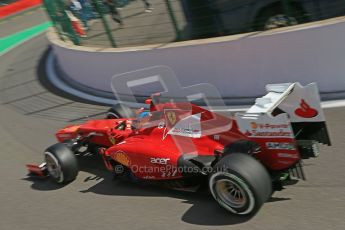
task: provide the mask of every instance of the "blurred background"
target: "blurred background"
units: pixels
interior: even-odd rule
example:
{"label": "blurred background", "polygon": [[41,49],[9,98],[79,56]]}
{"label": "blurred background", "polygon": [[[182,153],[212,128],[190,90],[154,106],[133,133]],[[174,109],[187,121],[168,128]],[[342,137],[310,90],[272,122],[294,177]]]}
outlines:
{"label": "blurred background", "polygon": [[0,0],[0,6],[4,6],[17,1],[18,0]]}
{"label": "blurred background", "polygon": [[[83,45],[107,47],[121,47],[190,40],[265,30],[310,22],[345,15],[345,0],[217,0],[44,0],[44,5],[62,40],[71,40],[75,45]],[[2,5],[11,0],[4,0]]]}

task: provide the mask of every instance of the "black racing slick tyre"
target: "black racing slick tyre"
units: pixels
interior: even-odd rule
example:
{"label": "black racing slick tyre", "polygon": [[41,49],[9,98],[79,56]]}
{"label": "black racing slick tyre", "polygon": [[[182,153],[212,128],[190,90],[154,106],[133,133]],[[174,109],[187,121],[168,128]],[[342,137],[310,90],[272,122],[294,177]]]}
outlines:
{"label": "black racing slick tyre", "polygon": [[221,159],[214,167],[214,171],[209,178],[209,186],[211,194],[218,203],[221,206],[235,215],[254,215],[269,198],[272,192],[272,183],[269,174],[262,164],[252,157],[246,154],[239,153],[237,154],[230,154]]}
{"label": "black racing slick tyre", "polygon": [[77,177],[78,171],[78,163],[75,155],[66,145],[61,143],[58,143],[51,146],[44,151],[44,156],[48,172],[51,178],[56,182],[60,184],[64,184],[73,181]]}
{"label": "black racing slick tyre", "polygon": [[130,118],[136,117],[135,116],[134,111],[129,107],[124,104],[119,103],[111,107],[107,112],[106,118],[109,119]]}

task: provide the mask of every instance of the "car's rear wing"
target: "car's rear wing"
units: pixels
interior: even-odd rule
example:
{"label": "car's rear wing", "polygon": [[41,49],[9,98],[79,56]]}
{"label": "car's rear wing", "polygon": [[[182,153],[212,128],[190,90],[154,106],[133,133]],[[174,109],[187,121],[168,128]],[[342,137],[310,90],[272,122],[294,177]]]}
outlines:
{"label": "car's rear wing", "polygon": [[[290,128],[290,130],[296,140],[309,140],[318,142],[329,145],[331,144],[326,126],[325,117],[321,105],[318,88],[316,83],[313,83],[303,86],[299,83],[286,83],[282,84],[270,84],[266,86],[267,94],[261,98],[257,98],[255,104],[243,114],[236,114],[236,120],[242,132],[253,133],[250,130],[253,124],[263,124],[264,135],[268,133],[279,133],[279,130],[283,132],[279,134],[288,134]],[[270,132],[264,126],[271,127]],[[278,135],[278,137],[282,137],[282,135]],[[272,127],[277,128],[272,130]],[[285,125],[289,125],[289,128]],[[287,127],[285,129],[281,127]]]}

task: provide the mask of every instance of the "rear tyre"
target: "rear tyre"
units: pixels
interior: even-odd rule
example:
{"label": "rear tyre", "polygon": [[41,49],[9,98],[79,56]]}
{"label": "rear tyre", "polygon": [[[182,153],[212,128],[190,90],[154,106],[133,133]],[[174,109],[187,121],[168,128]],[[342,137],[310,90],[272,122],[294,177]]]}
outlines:
{"label": "rear tyre", "polygon": [[214,167],[214,173],[210,175],[209,182],[209,188],[214,198],[218,203],[221,206],[232,213],[238,215],[251,215],[256,213],[260,208],[269,198],[272,192],[272,185],[270,177],[267,171],[262,164],[252,157],[248,155],[240,153],[228,155],[221,159]]}
{"label": "rear tyre", "polygon": [[59,143],[54,145],[53,145],[46,150],[44,154],[45,161],[47,165],[47,169],[50,175],[57,183],[62,184],[67,183],[73,181],[77,177],[78,171],[78,165],[77,160],[75,156],[71,150],[64,144]]}
{"label": "rear tyre", "polygon": [[131,118],[135,117],[135,115],[132,109],[129,107],[123,104],[117,104],[113,106],[108,110],[106,117],[108,119],[112,119],[127,118]]}

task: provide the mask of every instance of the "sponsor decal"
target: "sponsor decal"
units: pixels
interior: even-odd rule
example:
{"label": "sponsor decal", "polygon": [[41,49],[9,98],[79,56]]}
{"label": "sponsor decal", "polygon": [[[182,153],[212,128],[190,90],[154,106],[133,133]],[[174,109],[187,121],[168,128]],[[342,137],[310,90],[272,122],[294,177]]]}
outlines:
{"label": "sponsor decal", "polygon": [[151,180],[149,179],[154,179],[157,177],[153,176],[148,175],[141,177],[144,179]]}
{"label": "sponsor decal", "polygon": [[244,134],[247,136],[252,137],[291,137],[292,133],[293,132],[288,131],[284,131],[282,128],[281,130],[275,131],[269,131],[251,130],[252,131],[247,130]]}
{"label": "sponsor decal", "polygon": [[288,158],[297,159],[300,157],[296,154],[282,153],[278,153],[278,157],[284,158]]}
{"label": "sponsor decal", "polygon": [[58,137],[63,138],[70,138],[73,136],[70,134],[58,134]]}
{"label": "sponsor decal", "polygon": [[171,169],[166,170],[168,171],[164,171],[161,173],[161,177],[163,178],[168,177],[175,177],[178,171],[178,170],[176,167],[175,169],[171,168]]}
{"label": "sponsor decal", "polygon": [[175,124],[177,120],[175,112],[170,111],[166,113],[166,115],[168,119],[168,120],[172,126],[173,125]]}
{"label": "sponsor decal", "polygon": [[294,135],[289,122],[286,114],[281,114],[275,117],[270,116],[265,114],[264,115],[248,116],[239,114],[235,116],[239,126],[242,133],[249,137],[258,138],[293,138]]}
{"label": "sponsor decal", "polygon": [[305,118],[312,118],[317,116],[318,115],[318,111],[310,106],[304,99],[301,99],[300,106],[300,107],[295,110],[295,114],[300,117]]}
{"label": "sponsor decal", "polygon": [[278,163],[288,165],[292,164],[291,163],[291,161],[283,161],[280,160],[276,162]]}
{"label": "sponsor decal", "polygon": [[100,136],[101,137],[105,135],[102,133],[91,132],[90,134],[89,132],[89,135],[96,136]]}
{"label": "sponsor decal", "polygon": [[176,135],[187,136],[191,137],[198,136],[198,133],[200,133],[200,130],[196,129],[192,129],[185,127],[187,128],[174,128],[168,132],[170,133],[168,134]]}
{"label": "sponsor decal", "polygon": [[65,128],[66,131],[71,132],[76,132],[79,128],[79,126],[73,126]]}
{"label": "sponsor decal", "polygon": [[201,124],[200,120],[201,118],[201,114],[194,114],[189,116],[188,116],[180,120],[172,127],[170,129],[167,134],[174,135],[189,137],[194,138],[200,138],[201,136]]}
{"label": "sponsor decal", "polygon": [[274,124],[264,123],[266,124],[261,123],[251,122],[251,128],[254,129],[285,129],[289,128],[289,124]]}
{"label": "sponsor decal", "polygon": [[162,172],[161,176],[162,178],[169,177],[173,177],[172,172],[168,171],[169,172]]}
{"label": "sponsor decal", "polygon": [[157,164],[166,165],[170,159],[171,158],[150,158],[150,162],[153,164]]}
{"label": "sponsor decal", "polygon": [[130,163],[130,159],[127,155],[127,154],[122,151],[118,151],[113,154],[112,153],[112,158],[116,161],[120,163],[125,166],[129,167]]}
{"label": "sponsor decal", "polygon": [[293,143],[281,142],[268,142],[266,143],[266,147],[267,149],[276,150],[274,149],[281,150],[294,150],[296,149]]}

